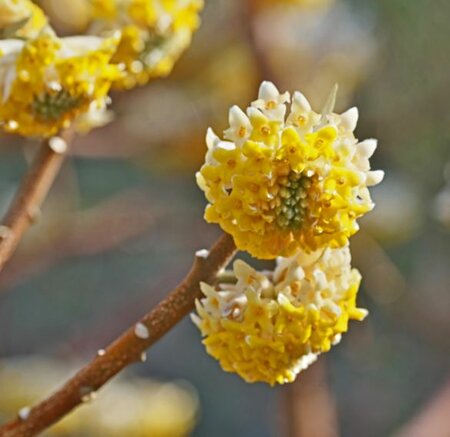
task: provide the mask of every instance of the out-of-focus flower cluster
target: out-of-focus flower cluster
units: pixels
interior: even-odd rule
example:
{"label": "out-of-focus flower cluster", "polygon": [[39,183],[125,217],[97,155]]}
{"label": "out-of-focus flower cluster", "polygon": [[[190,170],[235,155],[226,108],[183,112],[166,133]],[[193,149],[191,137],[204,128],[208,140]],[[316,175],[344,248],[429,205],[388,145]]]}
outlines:
{"label": "out-of-focus flower cluster", "polygon": [[118,37],[103,39],[95,37],[77,37],[57,38],[52,31],[40,32],[38,37],[29,41],[11,40],[0,41],[0,98],[3,102],[0,106],[0,120],[6,131],[19,133],[25,136],[41,136],[46,137],[56,134],[60,129],[69,127],[72,121],[88,111],[101,111],[106,105],[107,94],[112,81],[121,77],[120,68],[109,63],[118,43]]}
{"label": "out-of-focus flower cluster", "polygon": [[[92,403],[89,408],[81,408],[52,427],[45,435],[56,436],[104,435],[115,437],[123,436],[136,437],[184,437],[190,434],[196,422],[199,409],[199,402],[195,390],[186,383],[164,383],[141,378],[122,378],[98,394],[99,400]],[[68,371],[67,366],[63,363],[38,357],[11,358],[3,361],[0,370],[0,414],[5,420],[15,414],[25,419],[28,412],[27,405],[31,405],[48,392],[49,388],[54,388],[67,377]],[[85,398],[86,402],[94,401],[95,395],[87,393]]]}
{"label": "out-of-focus flower cluster", "polygon": [[101,38],[84,36],[65,38],[58,38],[49,26],[44,13],[38,6],[27,0],[8,0],[0,3],[0,26],[3,30],[0,41],[0,124],[5,131],[28,136],[48,137],[69,126],[74,122],[78,122],[81,129],[87,130],[106,121],[104,115],[111,83],[123,76],[119,66],[113,65],[111,61],[119,42],[119,34],[108,38]]}
{"label": "out-of-focus flower cluster", "polygon": [[340,341],[341,334],[347,331],[349,319],[363,320],[368,311],[356,307],[356,297],[361,277],[357,270],[351,269],[349,248],[327,249],[307,255],[300,252],[289,258],[277,259],[277,266],[272,277],[266,272],[258,272],[242,261],[235,261],[234,272],[238,282],[234,285],[220,283],[218,289],[202,283],[204,298],[197,302],[197,311],[199,316],[193,315],[193,319],[205,337],[204,343],[208,352],[219,361],[224,370],[237,373],[248,382],[264,381],[270,384],[292,382],[298,373],[316,360],[318,355]]}
{"label": "out-of-focus flower cluster", "polygon": [[199,12],[203,5],[202,0],[177,1],[169,0],[101,0],[87,1],[86,8],[90,14],[90,24],[86,30],[93,36],[58,38],[50,27],[43,11],[29,0],[7,0],[0,3],[0,124],[6,131],[28,136],[48,137],[75,122],[75,127],[83,131],[106,123],[111,118],[106,114],[107,95],[112,85],[121,88],[131,88],[139,84],[145,84],[151,78],[167,75],[182,52],[190,43],[193,31],[199,26]]}
{"label": "out-of-focus flower cluster", "polygon": [[41,9],[30,0],[2,0],[0,3],[0,38],[14,37],[23,38],[33,38],[37,37],[39,33],[47,24],[47,18]]}
{"label": "out-of-focus flower cluster", "polygon": [[383,171],[370,171],[369,157],[374,153],[377,144],[375,140],[358,141],[353,134],[359,113],[355,107],[342,114],[321,114],[314,112],[305,97],[299,92],[294,93],[290,110],[286,117],[286,104],[291,100],[288,93],[280,94],[272,83],[264,82],[260,89],[259,98],[248,107],[246,113],[234,105],[229,112],[230,127],[224,133],[225,140],[220,139],[209,129],[207,137],[208,152],[205,163],[198,174],[197,179],[209,202],[205,215],[207,221],[220,224],[223,230],[233,235],[237,247],[257,257],[270,259],[279,256],[290,256],[300,249],[310,252],[327,246],[341,247],[347,244],[348,238],[358,230],[357,219],[374,207],[367,187],[379,183],[383,176]]}
{"label": "out-of-focus flower cluster", "polygon": [[174,64],[181,54],[191,42],[192,34],[199,26],[199,13],[203,7],[203,0],[188,0],[184,1],[162,0],[92,0],[94,22],[91,30],[97,34],[103,34],[113,30],[120,30],[122,34],[121,40],[113,59],[114,63],[124,65],[125,76],[114,84],[119,88],[129,88],[147,83],[150,78],[165,76],[170,73]]}

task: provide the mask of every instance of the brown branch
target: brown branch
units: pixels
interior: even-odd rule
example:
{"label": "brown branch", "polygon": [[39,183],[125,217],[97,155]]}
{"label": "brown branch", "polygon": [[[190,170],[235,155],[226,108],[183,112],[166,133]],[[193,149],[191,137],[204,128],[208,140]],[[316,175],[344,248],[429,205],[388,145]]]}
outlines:
{"label": "brown branch", "polygon": [[2,223],[0,229],[0,272],[11,257],[26,231],[39,214],[41,206],[45,199],[58,173],[64,159],[67,146],[73,135],[68,131],[66,131],[59,137],[53,137],[44,141],[29,170],[22,182]]}
{"label": "brown branch", "polygon": [[209,252],[199,252],[196,256],[191,270],[181,283],[160,303],[137,323],[128,329],[105,350],[101,350],[94,359],[83,368],[60,389],[48,398],[28,411],[15,420],[0,427],[0,436],[5,437],[27,437],[35,435],[52,425],[77,406],[91,398],[93,393],[124,368],[131,364],[140,360],[143,352],[171,329],[186,315],[193,309],[195,300],[200,295],[199,282],[212,282],[218,272],[226,266],[237,250],[231,236],[224,234],[218,240]]}
{"label": "brown branch", "polygon": [[282,388],[285,390],[282,409],[284,419],[285,435],[291,437],[307,437],[311,436],[320,437],[338,437],[338,423],[336,407],[334,397],[328,386],[326,364],[325,357],[321,356],[316,363],[299,375],[297,381]]}

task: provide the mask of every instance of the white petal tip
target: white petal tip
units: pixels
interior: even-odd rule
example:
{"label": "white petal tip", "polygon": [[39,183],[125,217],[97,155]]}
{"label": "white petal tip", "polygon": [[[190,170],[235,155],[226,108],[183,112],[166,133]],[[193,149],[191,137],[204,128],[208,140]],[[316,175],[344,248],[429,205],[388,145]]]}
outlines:
{"label": "white petal tip", "polygon": [[358,151],[358,153],[364,157],[369,158],[373,155],[377,147],[377,140],[375,139],[368,139],[364,141],[363,141],[357,145]]}
{"label": "white petal tip", "polygon": [[372,171],[368,172],[367,176],[367,180],[366,182],[368,186],[373,186],[379,184],[383,179],[385,174],[384,171],[380,170],[375,170],[377,171]]}
{"label": "white petal tip", "polygon": [[268,81],[263,81],[260,86],[259,91],[259,98],[265,100],[270,100],[276,98],[279,94],[279,92],[277,88],[272,82]]}
{"label": "white petal tip", "polygon": [[206,143],[208,148],[211,149],[216,145],[219,138],[215,133],[211,127],[210,126],[207,130],[206,137]]}
{"label": "white petal tip", "polygon": [[247,116],[243,110],[239,107],[235,105],[230,108],[229,113],[229,123],[231,126],[235,124],[244,125],[250,124]]}
{"label": "white petal tip", "polygon": [[341,125],[345,130],[354,131],[356,127],[358,121],[359,115],[358,108],[354,107],[341,114]]}
{"label": "white petal tip", "polygon": [[282,293],[279,293],[277,299],[278,303],[281,304],[281,305],[290,303],[289,299]]}
{"label": "white petal tip", "polygon": [[300,92],[296,91],[293,96],[293,104],[296,108],[295,109],[307,112],[312,110],[310,109],[312,109],[310,104],[306,97]]}
{"label": "white petal tip", "polygon": [[204,282],[200,282],[200,288],[203,294],[205,295],[209,294],[207,293],[213,288],[210,285]]}
{"label": "white petal tip", "polygon": [[239,259],[238,259],[234,261],[233,266],[233,270],[236,276],[236,277],[241,278],[246,276],[254,272],[254,269],[244,261]]}
{"label": "white petal tip", "polygon": [[190,316],[192,322],[198,327],[200,327],[201,323],[201,319],[197,314],[191,313]]}

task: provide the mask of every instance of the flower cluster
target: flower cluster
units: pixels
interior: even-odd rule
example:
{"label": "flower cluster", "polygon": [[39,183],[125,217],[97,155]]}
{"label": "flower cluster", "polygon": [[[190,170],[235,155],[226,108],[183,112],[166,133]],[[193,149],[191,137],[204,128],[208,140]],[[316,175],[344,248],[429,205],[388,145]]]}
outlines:
{"label": "flower cluster", "polygon": [[37,37],[39,33],[47,24],[47,18],[41,9],[30,0],[2,0],[0,3],[0,34],[2,38],[8,37],[31,38]]}
{"label": "flower cluster", "polygon": [[101,34],[113,30],[121,30],[122,37],[112,62],[123,65],[126,74],[114,85],[119,88],[129,88],[147,83],[150,78],[165,76],[170,73],[175,62],[191,42],[192,34],[199,25],[199,13],[203,6],[203,0],[92,0],[93,15],[96,19],[92,29],[97,33]]}
{"label": "flower cluster", "polygon": [[98,111],[106,106],[107,94],[113,81],[118,80],[122,74],[118,66],[110,63],[118,43],[118,36],[106,39],[94,37],[77,37],[57,38],[51,30],[44,30],[37,37],[26,42],[12,39],[0,41],[0,122],[6,131],[17,133],[27,136],[50,136],[56,134],[60,129],[68,127],[73,120],[89,111]]}
{"label": "flower cluster", "polygon": [[358,230],[357,219],[374,207],[368,187],[379,183],[385,174],[381,171],[371,171],[369,160],[377,145],[375,140],[358,141],[354,134],[358,116],[357,108],[353,108],[341,114],[332,113],[336,94],[331,95],[322,113],[314,112],[306,98],[296,91],[291,102],[289,93],[281,94],[271,82],[262,82],[257,100],[244,111],[234,105],[229,112],[229,125],[222,140],[209,128],[206,139],[208,148],[205,163],[196,177],[209,202],[205,214],[206,220],[218,224],[233,237],[237,248],[260,258],[277,259],[275,272],[258,272],[241,260],[234,263],[235,285],[220,283],[216,286],[202,284],[201,289],[205,297],[196,302],[197,314],[192,318],[201,331],[207,351],[218,360],[224,370],[237,373],[248,382],[262,381],[271,384],[290,382],[304,369],[340,340],[341,334],[347,331],[349,320],[363,320],[368,311],[356,307],[356,299],[361,277],[358,270],[352,269],[348,238]]}
{"label": "flower cluster", "polygon": [[258,272],[242,261],[234,262],[234,271],[237,281],[235,285],[221,284],[216,288],[202,283],[204,298],[197,302],[197,315],[192,316],[193,320],[201,330],[208,353],[217,359],[225,371],[235,372],[248,382],[264,381],[270,384],[292,382],[298,373],[316,360],[318,355],[329,350],[331,346],[339,342],[342,334],[347,331],[349,320],[363,320],[368,311],[356,307],[355,301],[360,281],[360,273],[350,267],[350,252],[347,246],[340,249],[327,249],[307,255],[299,253],[290,258],[279,258],[272,278],[268,272]]}
{"label": "flower cluster", "polygon": [[50,136],[74,123],[77,130],[85,131],[109,121],[106,110],[107,94],[112,86],[127,88],[146,83],[151,77],[160,77],[168,74],[183,50],[189,45],[193,31],[199,26],[199,12],[203,5],[203,0],[89,0],[93,20],[90,33],[100,36],[58,38],[49,27],[44,13],[31,0],[4,0],[0,4],[0,124],[4,130],[27,136]]}
{"label": "flower cluster", "polygon": [[374,207],[367,187],[379,183],[383,176],[383,171],[370,171],[369,157],[374,153],[377,144],[375,140],[357,141],[353,133],[358,119],[358,110],[353,108],[342,114],[321,114],[314,112],[305,97],[299,92],[294,93],[289,113],[286,117],[287,103],[291,100],[288,93],[281,94],[271,82],[262,82],[258,99],[252,103],[245,113],[236,106],[232,107],[229,114],[230,127],[224,132],[224,140],[215,135],[212,129],[208,130],[207,141],[208,150],[205,163],[197,175],[197,181],[209,201],[205,214],[206,221],[220,224],[222,229],[232,235],[238,248],[260,258],[272,259],[278,256],[290,256],[300,249],[309,252],[326,247],[342,247],[347,244],[348,238],[358,230],[357,219]]}

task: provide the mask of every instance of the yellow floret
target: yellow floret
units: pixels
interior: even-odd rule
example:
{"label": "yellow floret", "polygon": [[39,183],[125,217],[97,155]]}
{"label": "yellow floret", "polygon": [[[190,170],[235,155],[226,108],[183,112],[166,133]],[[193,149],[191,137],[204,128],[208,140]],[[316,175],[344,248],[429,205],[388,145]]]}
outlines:
{"label": "yellow floret", "polygon": [[273,84],[265,82],[261,86],[259,98],[248,108],[246,114],[237,107],[230,109],[230,128],[224,132],[225,140],[219,138],[209,129],[207,136],[208,150],[205,163],[196,177],[209,202],[204,217],[209,222],[219,224],[223,230],[232,235],[238,248],[260,258],[274,258],[278,256],[290,256],[298,250],[313,251],[326,247],[342,247],[358,229],[357,219],[374,207],[367,186],[380,182],[383,172],[370,172],[369,158],[376,146],[374,139],[359,144],[353,133],[357,118],[356,107],[341,115],[333,114],[320,115],[312,111],[306,99],[299,93],[294,94],[290,113],[285,120],[288,93],[280,95]]}
{"label": "yellow floret", "polygon": [[247,382],[266,382],[272,385],[292,382],[299,372],[314,362],[319,354],[329,351],[332,345],[339,342],[342,334],[347,331],[349,320],[363,320],[368,311],[356,307],[356,298],[361,278],[357,270],[351,269],[349,248],[329,249],[306,258],[299,254],[291,258],[279,259],[277,268],[271,280],[264,274],[256,271],[242,261],[236,261],[233,268],[238,282],[235,286],[222,284],[217,289],[203,283],[204,298],[197,302],[197,314],[192,317],[205,338],[204,343],[209,354],[218,360],[225,371],[238,373]]}

